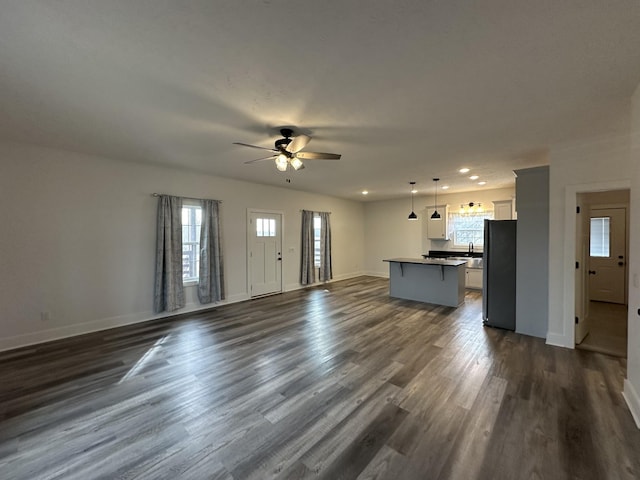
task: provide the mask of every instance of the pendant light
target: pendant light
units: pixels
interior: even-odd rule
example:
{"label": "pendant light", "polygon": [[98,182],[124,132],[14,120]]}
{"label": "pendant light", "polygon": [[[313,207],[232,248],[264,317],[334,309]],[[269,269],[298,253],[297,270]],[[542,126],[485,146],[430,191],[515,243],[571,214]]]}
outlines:
{"label": "pendant light", "polygon": [[413,221],[417,220],[417,216],[414,211],[414,200],[415,186],[416,182],[412,181],[413,182],[409,182],[409,183],[411,187],[411,204],[412,202],[411,212],[408,217],[408,220]]}
{"label": "pendant light", "polygon": [[435,200],[434,211],[430,218],[434,220],[438,220],[441,219],[441,215],[438,213],[437,208],[437,194],[438,184],[437,182],[441,179],[437,178],[433,178],[433,182],[434,181],[436,186],[435,189]]}

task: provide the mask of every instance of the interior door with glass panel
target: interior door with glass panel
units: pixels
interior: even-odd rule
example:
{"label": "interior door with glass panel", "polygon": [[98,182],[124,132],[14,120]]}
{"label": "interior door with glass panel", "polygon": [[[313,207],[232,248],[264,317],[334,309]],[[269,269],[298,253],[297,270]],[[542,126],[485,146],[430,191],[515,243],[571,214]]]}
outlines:
{"label": "interior door with glass panel", "polygon": [[590,250],[588,275],[589,279],[589,300],[623,304],[626,302],[626,208],[602,208],[600,209],[591,209],[590,218]]}
{"label": "interior door with glass panel", "polygon": [[251,297],[282,292],[282,236],[281,232],[282,226],[282,215],[277,213],[270,213],[251,211],[249,215],[249,265],[250,293]]}

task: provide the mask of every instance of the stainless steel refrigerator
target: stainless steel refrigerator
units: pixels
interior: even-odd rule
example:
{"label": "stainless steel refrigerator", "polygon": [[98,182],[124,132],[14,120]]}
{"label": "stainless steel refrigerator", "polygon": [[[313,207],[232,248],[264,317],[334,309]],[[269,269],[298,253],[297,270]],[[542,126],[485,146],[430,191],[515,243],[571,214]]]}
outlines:
{"label": "stainless steel refrigerator", "polygon": [[484,227],[483,270],[483,321],[484,325],[511,330],[515,330],[516,324],[516,233],[517,220],[485,220]]}

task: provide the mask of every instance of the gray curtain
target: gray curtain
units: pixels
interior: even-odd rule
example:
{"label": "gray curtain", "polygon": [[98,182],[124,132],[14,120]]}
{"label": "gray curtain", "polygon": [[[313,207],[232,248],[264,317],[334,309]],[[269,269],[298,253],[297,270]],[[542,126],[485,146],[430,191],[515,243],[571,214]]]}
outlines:
{"label": "gray curtain", "polygon": [[331,243],[330,213],[326,212],[320,212],[319,214],[321,221],[321,231],[320,254],[320,263],[319,276],[320,281],[328,281],[332,279]]}
{"label": "gray curtain", "polygon": [[312,211],[302,210],[301,251],[301,278],[300,283],[303,285],[308,285],[315,282],[314,251],[314,240],[313,217],[314,216]]}
{"label": "gray curtain", "polygon": [[219,301],[225,298],[224,288],[223,260],[222,256],[219,211],[219,201],[213,200],[202,200],[202,219],[200,241],[200,250],[198,296],[200,303],[206,304]]}
{"label": "gray curtain", "polygon": [[181,225],[182,203],[182,198],[165,195],[160,195],[158,202],[157,220],[156,259],[154,293],[154,312],[171,311],[184,307],[185,301],[183,285],[182,246],[182,229]]}

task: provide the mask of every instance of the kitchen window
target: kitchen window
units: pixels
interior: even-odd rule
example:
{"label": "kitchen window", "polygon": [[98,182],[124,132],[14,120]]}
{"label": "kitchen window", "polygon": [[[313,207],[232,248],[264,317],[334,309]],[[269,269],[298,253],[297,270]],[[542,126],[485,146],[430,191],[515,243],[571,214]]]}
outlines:
{"label": "kitchen window", "polygon": [[484,219],[494,219],[494,211],[484,211],[482,212],[475,212],[462,214],[458,212],[453,213],[449,213],[449,223],[450,237],[454,247],[468,247],[471,242],[476,247],[482,247],[484,242]]}

